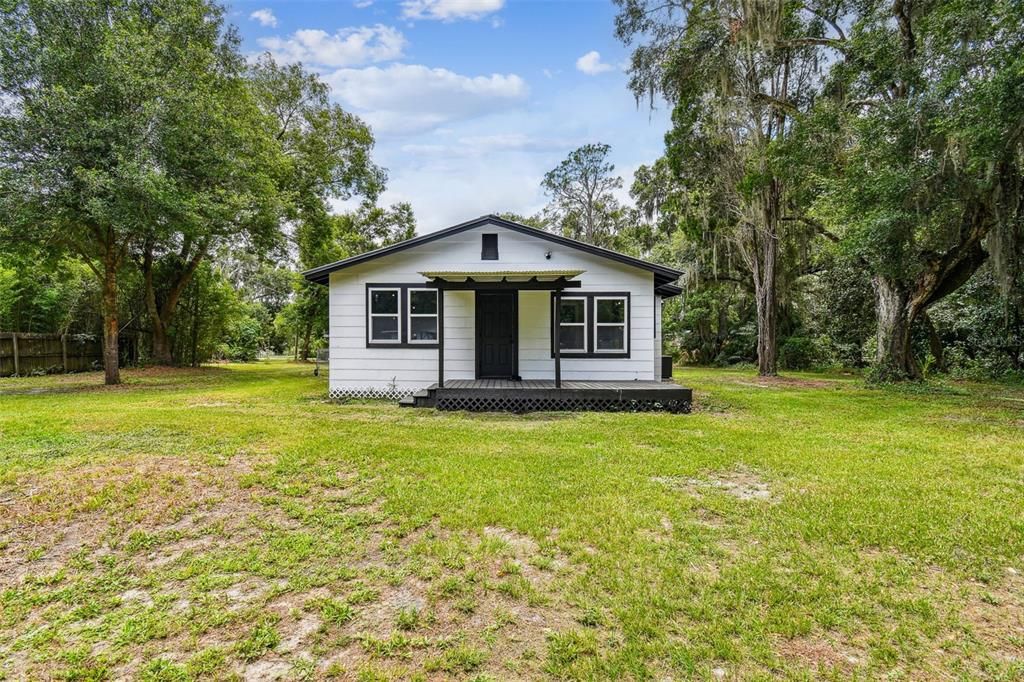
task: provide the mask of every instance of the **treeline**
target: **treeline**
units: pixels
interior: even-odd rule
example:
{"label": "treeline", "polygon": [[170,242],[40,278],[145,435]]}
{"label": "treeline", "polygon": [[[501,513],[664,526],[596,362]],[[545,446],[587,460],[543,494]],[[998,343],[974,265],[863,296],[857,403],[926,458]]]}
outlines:
{"label": "treeline", "polygon": [[[75,3],[14,1],[0,9],[0,170],[0,328],[12,331],[97,333],[103,335],[106,382],[118,383],[118,336],[124,328],[145,332],[149,362],[195,364],[212,357],[251,358],[259,350],[282,350],[290,344],[306,355],[326,331],[325,292],[298,281],[294,271],[412,235],[416,226],[409,205],[380,208],[376,204],[387,174],[372,162],[373,135],[361,120],[329,101],[327,85],[297,65],[279,65],[267,54],[252,64],[243,57],[234,28],[225,24],[222,7],[204,0],[87,0]],[[344,215],[331,215],[329,201],[352,200],[359,208]]]}
{"label": "treeline", "polygon": [[[682,318],[687,345],[704,361],[738,356],[754,342],[760,374],[775,374],[780,359],[796,365],[819,357],[856,365],[869,358],[875,378],[888,381],[922,377],[926,362],[942,366],[962,353],[968,361],[984,355],[997,365],[1021,369],[1021,267],[1024,221],[1024,4],[1002,0],[915,2],[900,0],[812,0],[757,2],[742,0],[618,0],[617,37],[633,48],[629,84],[638,101],[661,99],[673,108],[664,157],[638,172],[633,197],[658,230],[655,242],[688,268],[689,301]],[[753,319],[744,341],[734,325]]]}
{"label": "treeline", "polygon": [[[574,151],[544,178],[543,187],[551,201],[539,214],[528,216],[506,213],[504,217],[594,244],[685,269],[684,294],[667,302],[663,318],[665,349],[683,363],[722,365],[758,362],[757,298],[752,273],[738,244],[694,228],[686,213],[677,209],[684,196],[670,194],[675,182],[664,160],[638,169],[629,192],[632,204],[620,201],[614,192],[624,185],[608,158],[611,149],[605,144],[588,144]],[[777,367],[786,370],[817,368],[871,368],[878,357],[876,303],[871,272],[840,243],[820,238],[805,243],[803,252],[786,252],[786,258],[798,262],[801,268],[778,277],[777,323],[778,344]],[[986,262],[961,286],[933,304],[917,318],[910,339],[910,351],[924,373],[948,372],[961,376],[984,378],[1011,376],[1024,378],[1024,275],[1018,270],[1008,291],[1001,287],[992,264]]]}
{"label": "treeline", "polygon": [[[252,361],[262,354],[291,354],[297,359],[306,359],[326,342],[327,308],[324,287],[310,287],[299,277],[286,234],[279,249],[261,254],[224,247],[199,264],[180,293],[177,307],[165,328],[167,358],[156,358],[143,269],[133,258],[118,273],[118,316],[122,331],[139,335],[142,362],[196,366],[210,360]],[[102,299],[100,282],[85,264],[70,255],[42,258],[26,249],[21,253],[0,253],[0,330],[75,336],[82,340],[102,335]],[[411,210],[406,204],[387,209],[369,208],[327,218],[319,249],[339,258],[410,237],[416,229]],[[153,274],[153,289],[157,302],[165,301],[174,282],[158,267]]]}
{"label": "treeline", "polygon": [[[683,362],[715,363],[755,362],[761,374],[820,365],[863,367],[880,380],[916,379],[935,369],[995,376],[1024,370],[1024,3],[993,0],[966,3],[847,0],[617,0],[616,36],[633,49],[629,85],[638,103],[669,104],[673,114],[662,157],[637,170],[626,202],[606,144],[585,144],[543,177],[550,204],[537,216],[511,218],[685,269],[685,293],[666,307],[666,341]],[[13,0],[0,10],[0,330],[102,334],[107,382],[117,382],[117,336],[123,328],[145,334],[148,362],[191,364],[215,357],[247,359],[261,349],[309,354],[326,332],[326,289],[300,281],[295,272],[413,235],[415,224],[410,206],[377,207],[387,174],[372,162],[373,135],[365,123],[329,101],[327,86],[299,66],[245,60],[220,7],[203,0]],[[359,208],[337,216],[329,207],[339,199]]]}
{"label": "treeline", "polygon": [[576,151],[543,179],[552,204],[532,221],[568,235],[651,257],[686,270],[686,294],[668,319],[667,336],[686,359],[701,363],[756,362],[761,375],[819,364],[864,366],[880,381],[914,379],[943,368],[994,375],[1024,369],[1024,260],[1024,4],[1002,0],[912,3],[899,0],[814,0],[755,2],[744,0],[618,0],[617,36],[633,49],[629,85],[638,102],[669,103],[673,117],[663,157],[637,171],[631,193],[636,206],[622,206],[613,193],[623,185],[606,159],[607,145],[588,145]]}

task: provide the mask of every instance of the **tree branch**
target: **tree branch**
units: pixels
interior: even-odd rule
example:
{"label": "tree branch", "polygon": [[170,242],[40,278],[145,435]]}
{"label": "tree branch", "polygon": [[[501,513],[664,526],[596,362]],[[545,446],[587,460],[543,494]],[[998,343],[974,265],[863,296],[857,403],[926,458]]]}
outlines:
{"label": "tree branch", "polygon": [[834,49],[841,53],[846,54],[848,48],[844,40],[829,38],[820,38],[808,37],[806,38],[798,38],[786,41],[782,41],[778,44],[782,47],[793,47],[822,46]]}
{"label": "tree branch", "polygon": [[842,239],[832,232],[821,222],[806,216],[782,216],[778,220],[789,222],[801,222],[815,229],[817,233],[824,237],[833,243],[839,243]]}
{"label": "tree branch", "polygon": [[807,11],[820,19],[830,25],[842,41],[846,41],[847,37],[845,33],[838,24],[837,22],[822,14],[806,4],[801,7]]}

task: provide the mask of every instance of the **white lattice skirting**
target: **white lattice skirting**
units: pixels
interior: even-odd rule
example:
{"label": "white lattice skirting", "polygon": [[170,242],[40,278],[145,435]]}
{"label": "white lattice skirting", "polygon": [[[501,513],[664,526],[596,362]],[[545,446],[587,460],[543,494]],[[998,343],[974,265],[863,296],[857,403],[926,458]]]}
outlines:
{"label": "white lattice skirting", "polygon": [[328,391],[331,399],[338,400],[354,398],[365,399],[398,400],[414,393],[415,389],[384,386],[358,386],[354,387],[342,387],[332,388]]}

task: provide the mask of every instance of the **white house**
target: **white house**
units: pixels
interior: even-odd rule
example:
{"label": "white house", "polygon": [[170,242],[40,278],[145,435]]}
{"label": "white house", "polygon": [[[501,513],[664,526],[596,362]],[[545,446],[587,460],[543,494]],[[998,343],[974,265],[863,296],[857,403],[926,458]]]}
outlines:
{"label": "white house", "polygon": [[682,272],[489,215],[304,272],[306,279],[329,286],[329,392],[331,397],[382,397],[398,399],[416,394],[423,404],[434,404],[435,389],[542,390],[531,397],[565,395],[568,390],[631,389],[665,390],[676,385],[662,383],[661,300],[681,293],[673,283]]}

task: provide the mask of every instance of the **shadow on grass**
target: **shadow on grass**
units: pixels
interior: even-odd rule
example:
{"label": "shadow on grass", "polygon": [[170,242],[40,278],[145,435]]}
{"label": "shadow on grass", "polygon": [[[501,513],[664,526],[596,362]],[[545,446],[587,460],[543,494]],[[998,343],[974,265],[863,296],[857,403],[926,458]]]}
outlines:
{"label": "shadow on grass", "polygon": [[108,385],[103,383],[104,376],[102,371],[26,377],[11,377],[0,379],[0,396],[62,394],[102,391],[107,392],[113,391],[118,392],[145,389],[175,389],[210,383],[224,378],[231,373],[226,368],[205,366],[199,368],[153,367],[122,370],[122,384]]}

